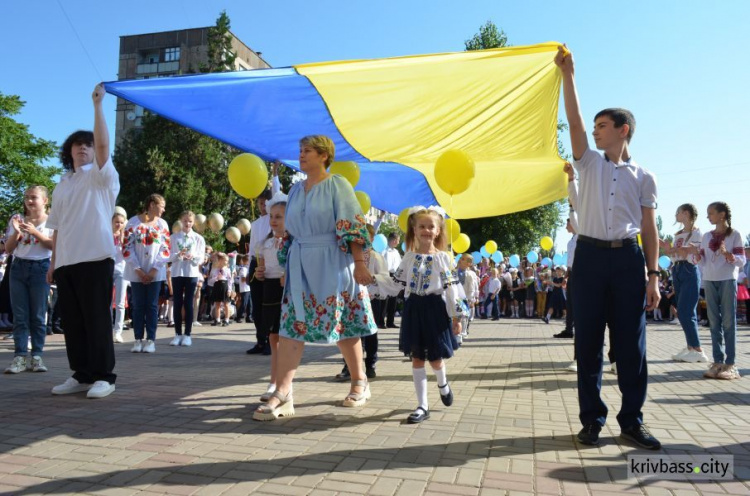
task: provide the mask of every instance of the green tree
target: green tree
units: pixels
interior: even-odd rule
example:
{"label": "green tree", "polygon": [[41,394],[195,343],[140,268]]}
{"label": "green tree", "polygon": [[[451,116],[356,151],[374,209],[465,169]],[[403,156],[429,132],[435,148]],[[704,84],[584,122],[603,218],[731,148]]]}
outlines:
{"label": "green tree", "polygon": [[[512,253],[516,253],[522,256],[539,244],[539,240],[544,236],[555,237],[556,231],[563,223],[561,216],[566,210],[567,205],[565,200],[562,200],[528,210],[495,217],[476,219],[460,220],[461,231],[467,234],[472,241],[469,251],[478,251],[487,240],[495,240],[506,256]],[[466,51],[497,48],[509,46],[506,34],[491,21],[487,21],[471,39],[465,41]],[[567,155],[564,146],[559,138],[559,132],[567,128],[566,124],[560,122],[558,126],[558,152],[563,158]]]}
{"label": "green tree", "polygon": [[[242,151],[146,111],[141,128],[132,129],[116,149],[113,160],[120,174],[122,186],[118,202],[131,216],[142,210],[144,198],[153,193],[158,193],[165,197],[166,207],[164,218],[171,224],[175,222],[182,211],[189,210],[206,215],[216,212],[223,216],[228,227],[241,218],[255,219],[258,214],[255,208],[255,202],[240,197],[229,186],[227,175],[228,167],[232,159]],[[209,34],[209,59],[207,64],[201,66],[201,72],[219,72],[232,70],[235,56],[231,49],[230,19],[223,11]],[[222,233],[213,233],[207,228],[203,234],[208,244],[219,250],[233,250],[237,247],[226,242]],[[281,166],[280,177],[284,190],[288,191],[293,171]],[[243,237],[238,248],[243,251],[247,237]]]}
{"label": "green tree", "polygon": [[236,53],[232,50],[232,43],[231,24],[230,19],[224,10],[217,19],[215,25],[208,30],[208,60],[206,64],[201,65],[201,72],[206,73],[210,73],[231,71],[235,69],[234,65],[236,57]]}
{"label": "green tree", "polygon": [[43,165],[43,162],[55,156],[58,147],[54,142],[38,138],[29,132],[27,125],[17,122],[13,116],[19,114],[25,103],[16,95],[5,95],[0,92],[0,223],[3,227],[12,214],[22,210],[23,194],[28,187],[34,185],[45,185],[51,192],[54,187],[53,177],[62,171],[59,167]]}

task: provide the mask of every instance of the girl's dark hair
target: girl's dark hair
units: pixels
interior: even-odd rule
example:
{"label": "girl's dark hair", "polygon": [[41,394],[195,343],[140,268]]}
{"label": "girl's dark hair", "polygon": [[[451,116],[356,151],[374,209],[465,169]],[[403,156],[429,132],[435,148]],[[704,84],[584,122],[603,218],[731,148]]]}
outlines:
{"label": "girl's dark hair", "polygon": [[68,171],[74,170],[74,164],[71,151],[74,144],[86,144],[89,146],[93,146],[94,142],[94,137],[93,132],[89,131],[79,130],[70,135],[65,141],[61,148],[59,156],[63,168]]}
{"label": "girl's dark hair", "polygon": [[678,207],[678,211],[685,211],[689,213],[692,221],[694,222],[697,219],[698,215],[698,211],[695,205],[691,204],[692,203],[687,203]]}
{"label": "girl's dark hair", "polygon": [[728,227],[725,234],[730,235],[733,231],[731,225],[731,210],[727,203],[723,202],[713,202],[707,207],[713,209],[717,212],[725,214],[725,218]]}

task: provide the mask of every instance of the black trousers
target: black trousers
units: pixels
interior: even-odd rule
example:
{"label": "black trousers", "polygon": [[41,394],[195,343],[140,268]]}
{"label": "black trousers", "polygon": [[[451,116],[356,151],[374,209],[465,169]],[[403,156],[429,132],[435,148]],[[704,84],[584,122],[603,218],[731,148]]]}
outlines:
{"label": "black trousers", "polygon": [[574,328],[573,293],[573,273],[571,268],[568,272],[568,276],[566,294],[566,317],[565,332],[573,332]]}
{"label": "black trousers", "polygon": [[609,410],[601,397],[604,331],[608,327],[610,331],[610,349],[617,353],[617,382],[622,395],[622,405],[616,419],[623,429],[641,424],[643,420],[642,408],[646,399],[648,376],[646,353],[646,340],[645,303],[646,292],[645,261],[640,247],[636,244],[627,245],[620,248],[602,248],[579,239],[575,254],[576,260],[586,261],[575,269],[575,282],[572,291],[574,298],[575,343],[578,368],[579,419],[583,425],[594,423],[604,425]]}
{"label": "black trousers", "polygon": [[385,323],[388,327],[394,327],[395,325],[394,320],[398,297],[389,297],[385,301],[385,305],[381,305],[384,307],[381,311],[381,318],[384,317]]}
{"label": "black trousers", "polygon": [[372,310],[376,325],[380,328],[385,328],[384,308],[387,300],[373,299],[372,298],[371,303]]}
{"label": "black trousers", "polygon": [[252,316],[256,330],[256,336],[257,346],[265,346],[268,342],[268,336],[264,329],[262,321],[263,297],[263,281],[257,280],[254,276],[255,270],[258,266],[256,257],[252,257],[249,268],[248,275],[251,279],[249,284],[251,292],[250,296],[252,304]]}
{"label": "black trousers", "polygon": [[58,288],[58,304],[62,321],[69,365],[74,372],[73,376],[78,382],[88,384],[101,380],[114,384],[117,376],[113,373],[115,365],[115,357],[113,343],[111,312],[114,261],[110,259],[99,261],[81,263],[58,268],[54,273]]}

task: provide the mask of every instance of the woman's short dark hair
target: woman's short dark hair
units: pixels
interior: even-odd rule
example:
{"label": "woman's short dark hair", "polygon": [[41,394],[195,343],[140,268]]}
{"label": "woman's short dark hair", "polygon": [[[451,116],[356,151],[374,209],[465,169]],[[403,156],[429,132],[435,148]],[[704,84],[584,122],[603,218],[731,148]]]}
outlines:
{"label": "woman's short dark hair", "polygon": [[93,132],[89,131],[79,130],[70,135],[65,141],[61,148],[59,156],[62,165],[65,170],[73,170],[74,164],[72,154],[72,146],[75,144],[85,144],[92,147],[94,143],[94,137]]}

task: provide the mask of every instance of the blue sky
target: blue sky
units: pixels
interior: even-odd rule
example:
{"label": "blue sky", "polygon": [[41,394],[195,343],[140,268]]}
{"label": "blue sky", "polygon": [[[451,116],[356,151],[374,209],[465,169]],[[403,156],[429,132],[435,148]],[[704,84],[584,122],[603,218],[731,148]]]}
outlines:
{"label": "blue sky", "polygon": [[[659,214],[664,218],[665,232],[672,232],[675,207],[690,201],[699,207],[701,229],[709,229],[704,210],[710,201],[727,201],[733,210],[733,225],[745,235],[750,231],[750,159],[741,152],[750,105],[747,93],[750,71],[744,51],[750,2],[742,0],[711,2],[685,1],[569,2],[443,1],[317,2],[183,1],[174,0],[111,2],[59,0],[75,29],[70,26],[57,1],[41,2],[4,2],[0,26],[0,92],[19,95],[28,103],[19,119],[36,135],[61,142],[73,129],[92,127],[90,93],[97,80],[116,80],[120,36],[212,25],[222,9],[227,9],[234,33],[275,67],[318,61],[380,57],[463,50],[463,44],[489,19],[505,31],[511,44],[520,45],[551,41],[567,42],[576,59],[576,75],[583,112],[588,123],[599,109],[616,105],[632,109],[637,119],[637,129],[630,149],[636,161],[656,174],[659,186]],[[114,98],[108,95],[105,109],[110,126],[114,123]],[[556,243],[563,249],[568,236],[561,232]]]}

